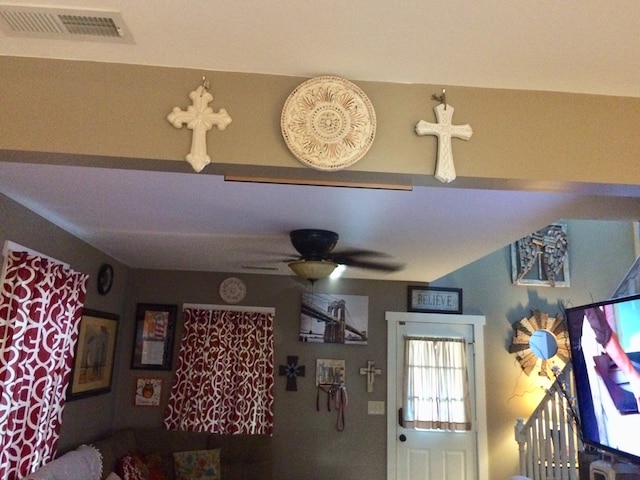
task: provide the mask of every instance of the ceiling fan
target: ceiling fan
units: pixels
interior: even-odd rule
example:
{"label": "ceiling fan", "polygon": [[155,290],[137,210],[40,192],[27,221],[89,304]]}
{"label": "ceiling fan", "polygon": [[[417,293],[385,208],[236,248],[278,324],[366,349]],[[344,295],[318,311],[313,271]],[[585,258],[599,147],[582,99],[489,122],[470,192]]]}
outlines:
{"label": "ceiling fan", "polygon": [[287,264],[297,275],[312,282],[328,276],[340,265],[359,268],[376,270],[384,272],[394,272],[402,270],[403,264],[387,262],[379,259],[390,257],[387,254],[368,250],[356,249],[351,249],[333,252],[339,237],[337,233],[331,231],[318,229],[298,229],[290,232],[290,239],[293,246],[299,255],[298,259]]}

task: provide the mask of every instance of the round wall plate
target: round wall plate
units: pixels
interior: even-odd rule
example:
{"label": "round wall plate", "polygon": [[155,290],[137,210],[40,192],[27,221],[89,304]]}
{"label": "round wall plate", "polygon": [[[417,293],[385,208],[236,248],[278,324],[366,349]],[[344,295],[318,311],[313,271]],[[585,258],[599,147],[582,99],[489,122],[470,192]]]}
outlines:
{"label": "round wall plate", "polygon": [[229,277],[221,282],[219,289],[219,293],[221,297],[226,303],[233,304],[238,303],[245,298],[247,291],[245,283],[240,278],[234,277]]}
{"label": "round wall plate", "polygon": [[365,155],[373,143],[376,129],[376,118],[373,106],[364,92],[356,85],[342,78],[333,76],[321,76],[307,80],[294,89],[285,102],[281,117],[281,129],[286,144],[295,157],[308,166],[321,170],[339,170],[353,165]]}

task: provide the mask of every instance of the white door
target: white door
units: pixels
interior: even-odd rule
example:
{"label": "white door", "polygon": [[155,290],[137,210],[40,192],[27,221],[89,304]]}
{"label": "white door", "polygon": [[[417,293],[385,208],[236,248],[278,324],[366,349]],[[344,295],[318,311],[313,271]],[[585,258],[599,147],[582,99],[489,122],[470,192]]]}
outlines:
{"label": "white door", "polygon": [[[388,313],[388,370],[389,374],[388,395],[388,479],[404,480],[471,480],[487,478],[486,454],[480,452],[486,451],[486,424],[483,420],[485,416],[482,334],[483,317],[434,314]],[[468,369],[472,416],[472,430],[467,432],[449,432],[406,429],[401,426],[399,420],[399,410],[402,405],[404,346],[404,335],[419,336],[433,336],[449,338],[464,338],[467,344]]]}

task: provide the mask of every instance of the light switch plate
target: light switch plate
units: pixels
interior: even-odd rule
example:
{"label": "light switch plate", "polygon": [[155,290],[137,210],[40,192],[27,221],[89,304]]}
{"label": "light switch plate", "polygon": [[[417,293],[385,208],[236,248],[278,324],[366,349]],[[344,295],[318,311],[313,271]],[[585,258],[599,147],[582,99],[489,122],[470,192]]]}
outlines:
{"label": "light switch plate", "polygon": [[385,402],[383,401],[369,401],[368,404],[368,414],[377,415],[384,415],[385,413]]}

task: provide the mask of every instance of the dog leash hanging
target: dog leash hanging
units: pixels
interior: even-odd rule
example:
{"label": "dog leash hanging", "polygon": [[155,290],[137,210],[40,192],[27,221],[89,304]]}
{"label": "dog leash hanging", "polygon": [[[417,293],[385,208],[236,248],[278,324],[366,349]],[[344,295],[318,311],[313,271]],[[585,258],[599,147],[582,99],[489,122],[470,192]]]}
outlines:
{"label": "dog leash hanging", "polygon": [[345,385],[340,385],[336,390],[334,394],[335,398],[335,405],[338,411],[337,430],[340,431],[344,431],[345,425],[345,411],[347,407],[348,403],[348,397]]}
{"label": "dog leash hanging", "polygon": [[318,387],[316,402],[316,410],[320,412],[320,393],[321,391],[326,393],[327,395],[327,409],[330,413],[331,411],[331,401],[333,386],[328,386],[326,389],[325,386],[319,385],[318,385],[317,389]]}
{"label": "dog leash hanging", "polygon": [[345,414],[344,412],[348,404],[348,398],[345,385],[332,385],[328,386],[318,385],[318,388],[316,402],[316,407],[317,411],[320,411],[320,393],[321,391],[327,394],[327,411],[332,412],[331,404],[333,403],[338,413],[337,425],[336,426],[338,431],[343,431],[345,427]]}

